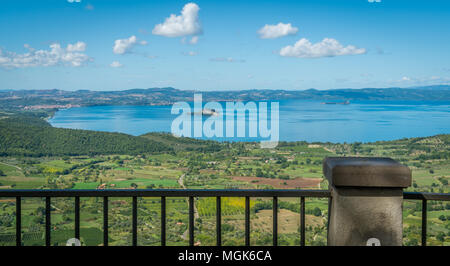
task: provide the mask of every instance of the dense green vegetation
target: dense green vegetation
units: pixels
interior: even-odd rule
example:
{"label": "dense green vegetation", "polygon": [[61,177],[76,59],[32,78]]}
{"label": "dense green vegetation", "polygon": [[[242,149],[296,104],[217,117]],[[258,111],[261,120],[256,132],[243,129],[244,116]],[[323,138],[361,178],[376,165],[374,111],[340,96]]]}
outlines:
{"label": "dense green vegetation", "polygon": [[156,142],[150,138],[141,138],[119,133],[100,132],[83,130],[56,128],[52,127],[43,120],[30,115],[13,115],[0,120],[0,156],[14,155],[19,156],[33,156],[38,157],[42,156],[87,155],[114,154],[137,154],[159,152],[168,152],[173,151],[171,147],[160,142]]}

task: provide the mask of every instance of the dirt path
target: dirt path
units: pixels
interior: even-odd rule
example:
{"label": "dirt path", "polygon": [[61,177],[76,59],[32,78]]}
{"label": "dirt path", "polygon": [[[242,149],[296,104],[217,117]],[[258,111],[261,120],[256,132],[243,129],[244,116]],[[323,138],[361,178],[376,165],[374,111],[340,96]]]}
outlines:
{"label": "dirt path", "polygon": [[13,167],[21,171],[23,171],[23,169],[17,166],[9,164],[2,162],[0,162],[0,164],[2,164],[8,166]]}

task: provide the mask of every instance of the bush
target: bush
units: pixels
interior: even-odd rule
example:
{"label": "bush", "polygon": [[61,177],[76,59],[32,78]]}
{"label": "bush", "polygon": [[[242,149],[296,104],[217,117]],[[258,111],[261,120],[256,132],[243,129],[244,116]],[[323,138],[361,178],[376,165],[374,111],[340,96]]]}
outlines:
{"label": "bush", "polygon": [[445,240],[445,234],[443,232],[439,232],[436,237],[436,239],[442,242],[446,241]]}
{"label": "bush", "polygon": [[322,211],[317,207],[316,206],[313,210],[313,215],[318,217],[322,215]]}

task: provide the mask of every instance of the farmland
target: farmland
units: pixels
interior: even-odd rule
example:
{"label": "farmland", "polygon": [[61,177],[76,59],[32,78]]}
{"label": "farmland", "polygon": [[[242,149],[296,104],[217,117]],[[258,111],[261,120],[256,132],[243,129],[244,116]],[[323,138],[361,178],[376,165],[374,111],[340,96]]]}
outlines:
{"label": "farmland", "polygon": [[[9,142],[0,142],[0,189],[154,189],[159,188],[188,189],[328,189],[328,183],[322,173],[322,160],[327,156],[374,156],[391,157],[410,167],[413,175],[412,186],[406,190],[450,193],[450,135],[444,135],[368,143],[337,144],[331,143],[282,142],[274,149],[261,149],[258,143],[243,142],[223,143],[185,138],[177,138],[165,133],[152,133],[136,137],[118,134],[52,128],[41,119],[28,115],[19,115],[0,121],[0,126],[6,126],[0,135]],[[138,198],[138,245],[160,245],[161,207],[160,198]],[[24,245],[44,245],[45,200],[38,198],[25,198],[22,203],[22,237]],[[244,198],[222,198],[222,245],[244,245]],[[109,245],[131,245],[131,198],[111,198],[109,202]],[[101,198],[81,198],[81,240],[84,245],[103,245],[103,202]],[[74,226],[74,198],[54,198],[51,203],[51,227],[52,245],[64,245],[69,236],[73,236]],[[251,245],[269,245],[272,240],[272,200],[265,198],[250,198],[251,224]],[[188,203],[186,198],[167,198],[167,245],[188,245]],[[306,245],[325,245],[328,208],[328,199],[306,198]],[[215,198],[195,198],[195,245],[215,245],[216,205]],[[299,198],[279,198],[279,245],[298,245],[300,207]],[[450,203],[428,201],[428,240],[430,245],[450,245]],[[404,245],[418,245],[420,241],[421,203],[417,201],[404,201]],[[0,245],[15,245],[15,199],[0,198]],[[62,132],[63,138],[56,141],[46,137],[48,132],[57,137]],[[37,132],[40,137],[28,139],[27,130]],[[106,138],[110,138],[116,145],[102,146]],[[87,146],[79,145],[76,141],[88,142]],[[12,135],[9,129],[13,129],[18,134]]]}
{"label": "farmland", "polygon": [[[264,153],[256,144],[246,143],[223,144],[224,148],[213,152],[203,153],[181,150],[168,154],[73,156],[24,157],[8,156],[0,158],[0,181],[2,189],[32,188],[37,189],[59,188],[90,189],[105,189],[114,188],[123,189],[182,188],[180,182],[187,188],[203,188],[226,189],[236,188],[249,189],[281,188],[286,189],[327,189],[328,185],[321,172],[321,164],[324,157],[332,155],[381,156],[391,156],[413,169],[413,185],[408,191],[449,192],[450,162],[448,158],[432,158],[433,152],[425,154],[419,151],[426,149],[436,149],[434,153],[448,150],[447,135],[435,137],[364,144],[297,143],[282,143],[275,149]],[[160,245],[160,198],[138,198],[138,245]],[[222,228],[224,245],[242,245],[244,241],[244,198],[222,198]],[[131,198],[114,198],[109,201],[110,209],[109,217],[110,245],[131,245]],[[30,199],[24,199],[22,219],[24,245],[44,245],[45,199]],[[102,245],[102,198],[81,198],[81,239],[84,245]],[[326,245],[327,199],[308,198],[306,202],[306,244],[311,245]],[[271,199],[261,198],[251,198],[251,245],[270,245],[272,224]],[[187,245],[186,231],[188,227],[187,198],[168,198],[167,203],[167,245]],[[73,236],[74,224],[73,198],[52,199],[52,245],[64,245],[69,236]],[[284,198],[279,200],[279,245],[297,245],[299,241],[299,199]],[[215,198],[198,198],[194,201],[199,214],[195,221],[196,245],[215,245],[215,221],[216,205]],[[450,209],[449,203],[429,202],[429,245],[450,245],[449,229]],[[404,201],[404,245],[414,245],[420,243],[420,202]],[[11,245],[15,244],[14,225],[15,200],[2,198],[0,202],[0,245]]]}

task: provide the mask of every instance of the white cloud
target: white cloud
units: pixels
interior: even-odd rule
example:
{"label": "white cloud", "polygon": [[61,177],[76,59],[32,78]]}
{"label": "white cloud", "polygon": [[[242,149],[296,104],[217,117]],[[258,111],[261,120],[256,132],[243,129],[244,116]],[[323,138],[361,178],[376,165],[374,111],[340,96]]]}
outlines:
{"label": "white cloud", "polygon": [[217,57],[215,58],[211,58],[210,61],[217,62],[226,62],[233,63],[238,62],[243,63],[246,61],[242,59],[235,59],[231,57],[226,58],[222,57]]}
{"label": "white cloud", "polygon": [[443,77],[435,75],[431,76],[425,77],[414,77],[404,76],[400,79],[399,80],[395,80],[392,82],[398,83],[402,83],[410,85],[414,84],[417,85],[423,85],[442,84],[447,84],[450,82],[450,78],[448,77]]}
{"label": "white cloud", "polygon": [[382,1],[380,0],[368,0],[369,3],[375,3],[373,2],[379,3]]}
{"label": "white cloud", "polygon": [[80,0],[67,0],[67,2],[72,3],[77,2],[75,3],[79,3],[82,1]]}
{"label": "white cloud", "polygon": [[408,77],[405,76],[401,78],[401,81],[411,81],[411,79],[412,78]]}
{"label": "white cloud", "polygon": [[184,52],[183,55],[190,56],[195,56],[198,54],[194,51],[190,51],[188,52]]}
{"label": "white cloud", "polygon": [[346,55],[353,55],[362,54],[366,53],[366,49],[362,48],[358,48],[352,45],[344,46],[340,44],[337,40],[330,38],[325,38],[320,42],[313,44],[307,39],[303,38],[298,41],[292,46],[287,46],[282,48],[279,53],[281,56],[303,58],[311,58],[330,57]]}
{"label": "white cloud", "polygon": [[83,42],[78,42],[74,44],[68,44],[67,49],[68,52],[80,52],[85,51],[86,47],[86,44]]}
{"label": "white cloud", "polygon": [[78,42],[74,44],[69,44],[66,48],[62,48],[59,43],[54,43],[50,45],[50,50],[37,50],[26,44],[23,46],[29,51],[23,54],[18,54],[14,52],[4,51],[0,50],[0,67],[7,68],[18,68],[42,66],[68,65],[76,67],[80,66],[86,62],[92,60],[92,59],[82,52],[84,52],[86,48],[86,44],[83,42]]}
{"label": "white cloud", "polygon": [[272,39],[281,37],[289,35],[293,35],[297,33],[298,32],[298,28],[294,27],[292,27],[291,23],[285,24],[280,22],[276,25],[270,25],[266,24],[265,26],[258,30],[258,34],[259,34],[261,39]]}
{"label": "white cloud", "polygon": [[115,40],[113,48],[113,53],[118,54],[123,54],[131,51],[132,48],[136,45],[147,45],[147,42],[145,41],[139,41],[138,43],[137,37],[133,35],[133,36],[130,37],[126,39],[121,39]]}
{"label": "white cloud", "polygon": [[200,9],[198,5],[194,3],[187,3],[183,8],[180,15],[171,14],[170,17],[166,18],[164,22],[156,25],[152,31],[153,34],[168,37],[177,37],[189,35],[197,35],[202,33],[202,30],[198,16],[198,13]]}
{"label": "white cloud", "polygon": [[197,44],[198,40],[198,36],[193,36],[190,41],[190,44]]}
{"label": "white cloud", "polygon": [[123,66],[120,62],[116,61],[114,61],[109,65],[114,68],[118,68]]}

